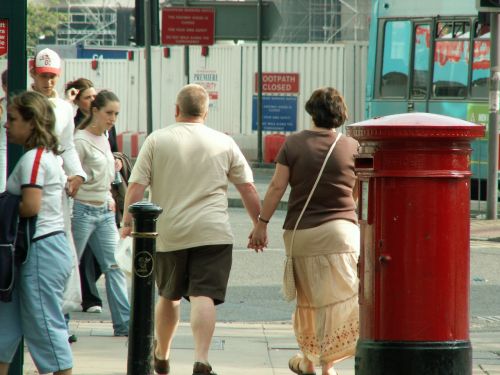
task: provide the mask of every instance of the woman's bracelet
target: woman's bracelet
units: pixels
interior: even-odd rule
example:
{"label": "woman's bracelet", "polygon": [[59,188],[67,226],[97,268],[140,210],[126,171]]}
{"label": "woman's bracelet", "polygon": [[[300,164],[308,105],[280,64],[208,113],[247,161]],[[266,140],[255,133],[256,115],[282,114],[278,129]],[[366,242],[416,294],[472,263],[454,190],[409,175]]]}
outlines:
{"label": "woman's bracelet", "polygon": [[260,221],[266,224],[268,224],[270,220],[267,220],[261,217],[260,213],[258,216],[258,221]]}
{"label": "woman's bracelet", "polygon": [[121,222],[121,227],[123,228],[132,227],[132,222]]}

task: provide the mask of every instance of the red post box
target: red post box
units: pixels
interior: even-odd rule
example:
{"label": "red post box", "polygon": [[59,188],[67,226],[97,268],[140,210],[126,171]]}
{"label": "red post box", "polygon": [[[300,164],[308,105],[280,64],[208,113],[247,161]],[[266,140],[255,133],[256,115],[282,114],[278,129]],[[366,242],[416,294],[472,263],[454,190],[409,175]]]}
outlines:
{"label": "red post box", "polygon": [[470,139],[484,136],[484,127],[450,117],[424,113],[412,113],[381,117],[348,126],[348,133],[360,142],[359,154],[354,163],[360,183],[360,194],[358,205],[361,230],[361,251],[358,269],[360,280],[359,300],[360,306],[360,336],[356,350],[355,375],[472,375],[472,349],[469,337],[469,313],[470,169]]}

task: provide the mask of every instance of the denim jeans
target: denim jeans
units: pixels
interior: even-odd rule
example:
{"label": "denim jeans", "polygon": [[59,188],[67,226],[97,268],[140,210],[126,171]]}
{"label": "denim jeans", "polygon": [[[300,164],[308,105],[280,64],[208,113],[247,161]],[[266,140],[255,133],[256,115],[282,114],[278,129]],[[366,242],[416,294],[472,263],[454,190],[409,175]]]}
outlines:
{"label": "denim jeans", "polygon": [[87,243],[89,244],[105,276],[107,294],[113,325],[115,335],[123,335],[128,334],[130,312],[130,308],[127,291],[127,282],[124,274],[117,264],[114,255],[118,240],[118,232],[115,222],[115,216],[114,212],[109,210],[107,205],[99,206],[87,205],[75,199],[73,207],[72,230],[76,251],[80,260]]}
{"label": "denim jeans", "polygon": [[60,233],[34,241],[30,248],[26,262],[16,269],[17,274],[13,294],[13,302],[5,303],[0,302],[0,362],[8,363],[12,361],[23,334],[32,357],[38,369],[38,373],[45,374],[72,368],[73,364],[73,358],[68,339],[67,328],[63,316],[62,305],[64,288],[71,271],[73,259],[68,244],[66,236]]}

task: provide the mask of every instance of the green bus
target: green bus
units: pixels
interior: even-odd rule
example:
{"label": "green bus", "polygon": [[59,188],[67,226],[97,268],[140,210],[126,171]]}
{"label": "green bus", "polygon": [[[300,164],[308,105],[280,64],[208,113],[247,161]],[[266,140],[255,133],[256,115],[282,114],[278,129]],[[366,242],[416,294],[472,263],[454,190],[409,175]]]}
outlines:
{"label": "green bus", "polygon": [[[489,116],[488,96],[489,92],[490,60],[490,33],[488,17],[479,17],[474,0],[421,0],[417,1],[397,0],[373,0],[370,29],[366,100],[366,118],[406,112],[424,112],[440,114],[467,120],[475,123],[487,125]],[[471,191],[473,199],[486,200],[486,184],[488,173],[488,144],[487,137],[473,142],[473,152],[471,162],[472,175]]]}

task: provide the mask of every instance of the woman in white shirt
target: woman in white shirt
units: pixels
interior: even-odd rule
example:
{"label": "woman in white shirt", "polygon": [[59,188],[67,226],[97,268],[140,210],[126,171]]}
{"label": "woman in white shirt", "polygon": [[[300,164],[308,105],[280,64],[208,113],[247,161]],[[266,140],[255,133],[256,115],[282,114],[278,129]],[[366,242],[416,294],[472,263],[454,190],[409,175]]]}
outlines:
{"label": "woman in white shirt", "polygon": [[115,173],[115,162],[105,133],[113,127],[118,115],[120,107],[119,98],[113,93],[105,90],[98,93],[91,105],[91,114],[78,127],[74,137],[75,146],[87,178],[78,191],[74,199],[72,229],[75,245],[80,259],[88,242],[105,276],[107,293],[115,336],[128,336],[128,330],[130,310],[125,276],[117,264],[114,255],[118,240],[118,232],[115,222],[115,203],[112,198],[110,190]]}
{"label": "woman in white shirt", "polygon": [[28,218],[36,216],[35,230],[26,259],[16,270],[17,275],[11,302],[6,303],[0,302],[0,375],[6,375],[17,348],[23,335],[39,373],[44,374],[68,375],[72,374],[73,360],[71,351],[67,338],[67,331],[62,309],[64,288],[72,266],[72,256],[64,229],[61,199],[66,180],[59,151],[59,145],[55,130],[56,120],[52,105],[47,98],[36,92],[25,92],[13,98],[10,103],[6,128],[9,141],[24,146],[26,151],[18,161],[7,182],[7,193],[21,196],[19,207],[19,216]]}

